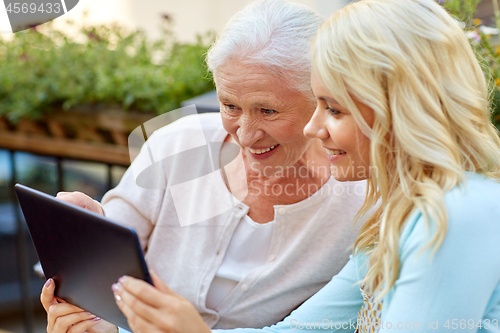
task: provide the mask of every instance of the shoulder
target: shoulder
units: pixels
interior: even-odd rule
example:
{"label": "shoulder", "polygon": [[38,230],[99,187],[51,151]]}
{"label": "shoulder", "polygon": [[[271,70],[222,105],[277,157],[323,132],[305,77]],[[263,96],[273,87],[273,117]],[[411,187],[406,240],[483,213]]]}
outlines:
{"label": "shoulder", "polygon": [[500,208],[500,184],[493,180],[481,175],[468,173],[465,182],[445,194],[444,198],[448,217],[445,237],[438,248],[428,246],[436,231],[436,224],[432,221],[428,222],[420,211],[416,210],[408,220],[400,239],[399,248],[399,255],[401,263],[401,275],[399,285],[420,279],[424,282],[421,289],[431,286],[439,287],[438,292],[449,290],[455,294],[454,286],[467,286],[468,291],[483,288],[472,295],[477,298],[486,298],[486,302],[491,296],[491,290],[498,287],[498,282],[500,278],[500,263],[497,258],[500,251]]}
{"label": "shoulder", "polygon": [[205,113],[201,114],[197,114],[185,116],[167,125],[160,128],[154,132],[154,136],[165,136],[169,135],[173,133],[180,134],[178,133],[195,134],[191,131],[201,130],[206,133],[220,130],[222,127],[222,122],[221,117],[219,113]]}
{"label": "shoulder", "polygon": [[[209,143],[216,142],[222,142],[227,134],[222,125],[222,121],[219,113],[212,113],[196,114],[183,117],[162,127],[161,124],[168,123],[168,113],[150,120],[134,131],[129,138],[129,150],[132,162],[131,167],[134,176],[137,180],[140,174],[144,174],[147,179],[147,183],[151,182],[156,185],[143,185],[147,188],[156,188],[165,186],[164,172],[165,163],[173,163],[175,161],[165,162],[166,159],[172,156],[177,156],[179,159],[183,153],[188,152],[182,156],[182,160],[190,166],[192,162],[185,162],[191,157],[196,156],[200,161],[205,155],[197,156],[195,149],[199,151],[208,152],[205,148]],[[175,163],[180,163],[178,158]]]}
{"label": "shoulder", "polygon": [[[169,124],[158,129],[149,137],[147,141],[150,147],[153,152],[157,151],[162,156],[177,153],[197,147],[203,146],[211,142],[216,142],[223,141],[227,134],[222,125],[221,117],[219,113],[204,113],[185,116]],[[146,130],[147,133],[147,124],[145,124]]]}
{"label": "shoulder", "polygon": [[465,220],[477,220],[491,219],[494,224],[500,226],[500,183],[493,180],[482,175],[474,173],[466,173],[466,182],[446,193],[445,198],[446,205],[448,212],[450,221],[459,222]]}
{"label": "shoulder", "polygon": [[[474,224],[491,224],[500,227],[500,184],[494,180],[479,174],[466,172],[466,181],[455,187],[444,195],[444,199],[448,216],[449,226],[465,223],[469,224],[471,220],[477,222]],[[416,210],[409,219],[409,225],[425,220],[421,211]]]}
{"label": "shoulder", "polygon": [[[446,193],[444,197],[447,214],[447,227],[446,236],[441,249],[460,254],[462,248],[468,251],[475,252],[471,249],[483,249],[487,253],[493,253],[500,250],[500,244],[498,240],[500,236],[500,184],[493,180],[479,174],[467,173],[465,182]],[[432,238],[437,230],[434,222],[428,223],[421,211],[416,210],[408,219],[400,239],[400,249],[404,257],[406,252],[412,252],[417,249],[422,249]]]}

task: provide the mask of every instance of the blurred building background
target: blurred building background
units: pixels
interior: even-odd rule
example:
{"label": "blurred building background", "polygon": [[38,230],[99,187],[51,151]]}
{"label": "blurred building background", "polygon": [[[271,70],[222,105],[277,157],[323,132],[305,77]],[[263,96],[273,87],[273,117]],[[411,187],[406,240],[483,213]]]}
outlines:
{"label": "blurred building background", "polygon": [[[64,17],[73,19],[78,22],[82,20],[82,16],[85,11],[89,12],[88,22],[103,23],[117,21],[133,28],[140,28],[144,30],[153,38],[158,37],[158,29],[163,15],[167,15],[174,21],[174,30],[179,39],[189,41],[194,39],[197,34],[202,34],[210,30],[220,32],[230,18],[253,0],[186,0],[182,1],[174,0],[80,0],[79,4]],[[351,0],[291,0],[292,2],[301,3],[307,5],[326,18]]]}
{"label": "blurred building background", "polygon": [[[148,0],[144,1],[132,0],[122,0],[127,2],[131,13],[130,15],[131,23],[136,26],[145,29],[150,34],[154,36],[157,30],[156,28],[160,22],[160,17],[154,13],[164,13],[172,17],[175,31],[180,39],[191,39],[198,33],[203,33],[209,30],[220,32],[230,18],[252,0],[187,0],[183,1],[171,0]],[[350,0],[292,0],[293,2],[305,4],[312,8],[318,13],[326,18],[333,14],[335,11],[344,5]]]}

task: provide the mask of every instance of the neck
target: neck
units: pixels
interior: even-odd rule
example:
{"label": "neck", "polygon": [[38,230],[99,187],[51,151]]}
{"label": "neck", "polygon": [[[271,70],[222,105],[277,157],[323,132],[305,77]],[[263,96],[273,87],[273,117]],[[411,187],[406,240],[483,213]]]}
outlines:
{"label": "neck", "polygon": [[306,151],[294,165],[287,167],[270,167],[260,170],[254,169],[242,151],[234,162],[224,168],[230,185],[230,190],[234,196],[250,207],[248,215],[256,222],[265,223],[274,220],[274,206],[295,204],[311,196],[325,184],[330,177],[329,163],[319,140],[312,140]]}

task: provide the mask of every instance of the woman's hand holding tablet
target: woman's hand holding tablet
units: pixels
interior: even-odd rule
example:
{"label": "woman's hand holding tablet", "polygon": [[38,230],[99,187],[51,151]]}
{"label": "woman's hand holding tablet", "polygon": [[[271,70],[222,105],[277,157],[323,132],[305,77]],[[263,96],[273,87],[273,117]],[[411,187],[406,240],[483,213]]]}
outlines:
{"label": "woman's hand holding tablet", "polygon": [[118,282],[112,288],[114,292],[117,305],[127,318],[129,325],[133,332],[149,333],[150,332],[172,332],[195,333],[211,333],[210,329],[205,323],[195,308],[187,299],[176,293],[166,285],[154,271],[150,269],[150,275],[154,286],[151,285],[139,279],[127,276],[121,277]]}
{"label": "woman's hand holding tablet", "polygon": [[96,201],[87,195],[81,192],[76,191],[74,192],[57,192],[56,198],[62,201],[75,205],[93,212],[103,216],[105,215],[102,206]]}
{"label": "woman's hand holding tablet", "polygon": [[114,333],[118,332],[118,327],[88,312],[66,302],[59,302],[54,295],[55,283],[50,277],[45,284],[42,290],[41,297],[41,302],[47,313],[47,333],[81,333],[85,332],[92,333]]}

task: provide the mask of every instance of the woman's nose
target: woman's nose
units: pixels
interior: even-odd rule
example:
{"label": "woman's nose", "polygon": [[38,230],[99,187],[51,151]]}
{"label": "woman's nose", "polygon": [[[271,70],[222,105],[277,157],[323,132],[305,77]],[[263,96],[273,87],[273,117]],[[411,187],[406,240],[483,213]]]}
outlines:
{"label": "woman's nose", "polygon": [[303,132],[306,137],[311,138],[317,138],[323,140],[328,138],[329,134],[325,126],[325,121],[321,115],[321,111],[317,108],[313,114],[310,120],[304,128]]}
{"label": "woman's nose", "polygon": [[236,132],[237,137],[240,144],[245,147],[250,147],[256,143],[259,140],[264,137],[264,131],[258,127],[258,123],[252,122],[242,121],[239,127]]}

